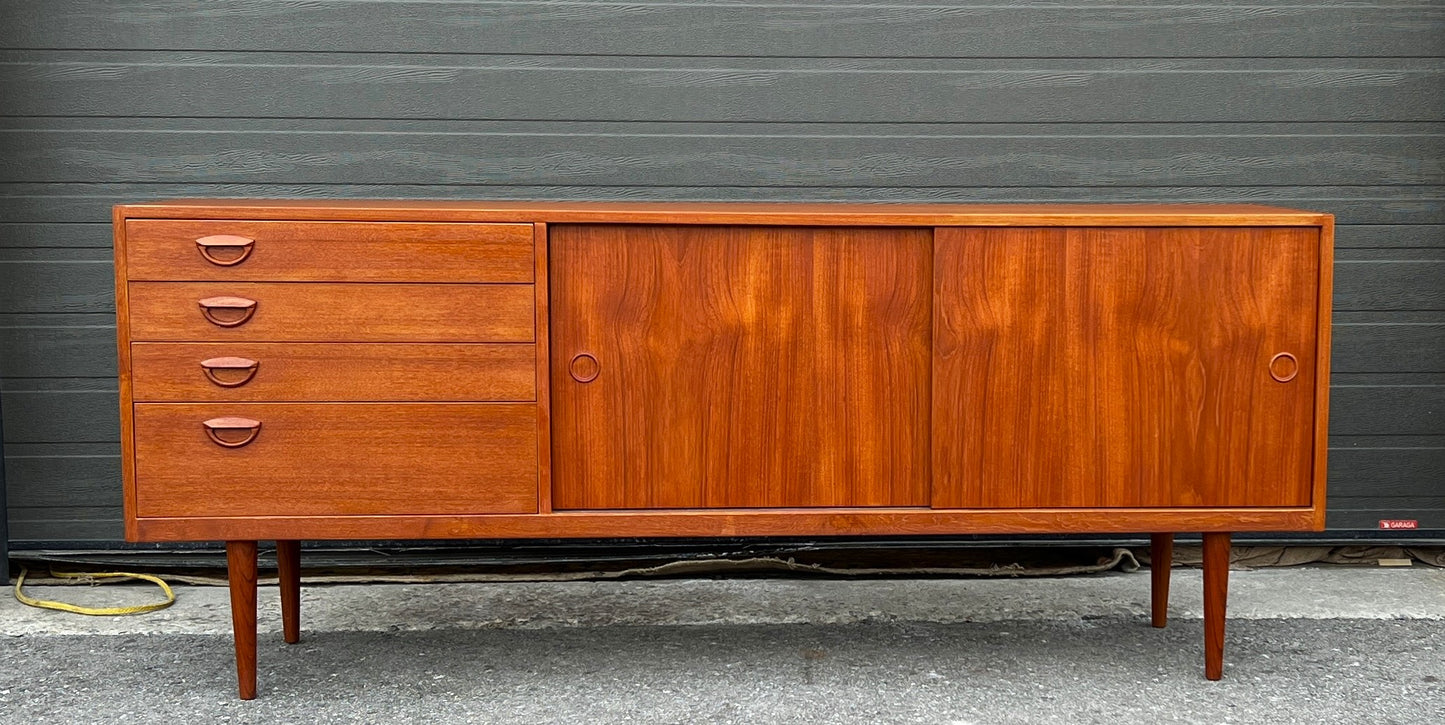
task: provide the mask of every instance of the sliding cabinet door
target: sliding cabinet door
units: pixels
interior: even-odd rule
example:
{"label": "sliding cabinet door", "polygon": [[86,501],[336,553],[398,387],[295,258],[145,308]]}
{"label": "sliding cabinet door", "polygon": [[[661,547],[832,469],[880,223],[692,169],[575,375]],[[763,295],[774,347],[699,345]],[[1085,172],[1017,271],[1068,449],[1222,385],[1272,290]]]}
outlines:
{"label": "sliding cabinet door", "polygon": [[633,225],[554,225],[549,228],[554,509],[884,506],[928,506],[931,229],[736,227]]}
{"label": "sliding cabinet door", "polygon": [[933,506],[943,508],[1226,506],[1308,506],[1311,500],[1315,351],[1320,238],[1317,228],[952,228],[936,230],[934,271]]}

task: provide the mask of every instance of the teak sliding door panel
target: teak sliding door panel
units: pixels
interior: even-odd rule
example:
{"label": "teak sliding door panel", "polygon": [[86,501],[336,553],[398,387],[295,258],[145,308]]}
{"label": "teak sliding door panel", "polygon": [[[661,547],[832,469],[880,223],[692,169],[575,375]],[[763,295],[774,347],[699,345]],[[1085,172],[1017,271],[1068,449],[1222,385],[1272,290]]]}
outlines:
{"label": "teak sliding door panel", "polygon": [[1316,228],[941,228],[936,231],[934,269],[933,506],[937,508],[1224,506],[1308,506],[1311,502],[1316,334],[1320,231]]}
{"label": "teak sliding door panel", "polygon": [[553,450],[553,507],[559,509],[869,506],[928,506],[931,229],[594,225],[550,226]]}

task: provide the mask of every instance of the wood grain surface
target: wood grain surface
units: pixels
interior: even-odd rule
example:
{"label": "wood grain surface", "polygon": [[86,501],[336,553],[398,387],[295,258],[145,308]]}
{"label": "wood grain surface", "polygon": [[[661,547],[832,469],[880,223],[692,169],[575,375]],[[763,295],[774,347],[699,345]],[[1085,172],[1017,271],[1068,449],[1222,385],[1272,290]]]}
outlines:
{"label": "wood grain surface", "polygon": [[[1246,229],[939,229],[936,236],[934,329],[933,506],[938,507],[1302,506],[1311,504],[1314,429],[1316,316],[1321,232],[1316,228]],[[1270,359],[1282,351],[1299,359],[1297,376],[1286,384],[1274,381],[1267,370]]]}
{"label": "wood grain surface", "polygon": [[270,538],[354,540],[373,538],[402,539],[706,537],[805,536],[884,536],[981,534],[1102,533],[1127,534],[1164,530],[1191,531],[1317,531],[1312,508],[1243,508],[1091,509],[967,509],[933,510],[925,508],[836,508],[560,511],[547,515],[396,515],[152,517],[138,519],[137,526],[146,541],[184,541],[211,540],[246,534]]}
{"label": "wood grain surface", "polygon": [[[556,509],[805,506],[900,506],[928,504],[929,231],[916,229],[781,228],[551,225],[553,504]],[[573,361],[580,354],[596,358],[596,379],[579,383]]]}
{"label": "wood grain surface", "polygon": [[[135,405],[136,484],[138,516],[248,516],[487,513],[536,513],[536,406],[525,404],[347,404],[224,403],[186,404],[139,403]],[[231,450],[215,445],[206,436],[200,422],[220,416],[243,416],[262,423],[253,443]]]}
{"label": "wood grain surface", "polygon": [[1210,680],[1219,680],[1223,676],[1228,583],[1231,558],[1231,534],[1227,532],[1207,532],[1203,534],[1204,643],[1205,677]]}
{"label": "wood grain surface", "polygon": [[[236,220],[137,220],[127,221],[127,264],[129,280],[190,281],[310,281],[343,282],[529,283],[533,281],[532,227],[528,224],[494,224],[291,222]],[[199,252],[195,240],[215,235],[234,235],[255,241],[249,256],[233,266],[219,266],[206,260]]]}
{"label": "wood grain surface", "polygon": [[1172,533],[1153,533],[1150,538],[1151,606],[1151,625],[1156,628],[1164,628],[1167,624],[1171,573],[1172,569],[1174,536]]}
{"label": "wood grain surface", "polygon": [[[116,407],[119,411],[117,436],[120,440],[121,461],[118,467],[121,474],[123,527],[126,540],[134,540],[139,534],[135,522],[138,515],[134,483],[135,461],[134,437],[128,433],[133,431],[133,380],[131,375],[129,310],[127,290],[126,243],[124,215],[118,206],[114,211],[112,227],[114,236],[114,267],[113,272],[116,315],[117,375],[118,398]],[[110,415],[97,419],[104,420],[111,419]],[[6,465],[7,461],[0,459],[0,465]],[[120,431],[125,431],[127,435],[119,435]],[[8,438],[15,434],[12,430]]]}
{"label": "wood grain surface", "polygon": [[[235,282],[130,282],[129,289],[131,336],[135,341],[394,342],[532,342],[534,338],[534,302],[532,285],[267,283]],[[244,297],[257,302],[253,318],[241,325],[227,329],[211,323],[201,314],[197,301],[217,295]]]}
{"label": "wood grain surface", "polygon": [[1332,379],[1334,273],[1335,267],[1335,221],[1331,218],[1324,221],[1320,229],[1316,310],[1316,331],[1313,370],[1316,392],[1314,398],[1312,482],[1311,500],[1314,508],[1316,529],[1323,529],[1327,523],[1327,479],[1329,448],[1330,403]]}
{"label": "wood grain surface", "polygon": [[276,545],[276,556],[278,568],[278,587],[280,591],[281,607],[283,623],[283,638],[286,643],[295,643],[300,642],[300,542],[296,540],[277,540]]}
{"label": "wood grain surface", "polygon": [[242,700],[255,699],[257,692],[257,543],[253,540],[232,540],[226,542],[229,588],[239,696]]}
{"label": "wood grain surface", "polygon": [[[134,343],[130,352],[136,402],[248,401],[252,402],[481,401],[534,401],[537,394],[535,348],[532,344],[438,344],[278,343],[229,342],[225,343]],[[208,378],[200,363],[222,356],[240,356],[258,363],[250,381],[235,387],[220,387]],[[245,379],[238,373],[217,371],[214,375],[224,381]]]}
{"label": "wood grain surface", "polygon": [[1124,203],[999,203],[995,204],[885,203],[558,201],[359,199],[252,199],[190,198],[121,205],[126,218],[233,218],[315,220],[343,217],[359,220],[576,223],[701,225],[854,226],[1217,226],[1294,226],[1322,224],[1329,214],[1253,204]]}
{"label": "wood grain surface", "polygon": [[552,513],[551,393],[550,376],[550,339],[549,237],[547,223],[535,223],[533,227],[536,305],[535,386],[537,405],[538,512],[544,514]]}

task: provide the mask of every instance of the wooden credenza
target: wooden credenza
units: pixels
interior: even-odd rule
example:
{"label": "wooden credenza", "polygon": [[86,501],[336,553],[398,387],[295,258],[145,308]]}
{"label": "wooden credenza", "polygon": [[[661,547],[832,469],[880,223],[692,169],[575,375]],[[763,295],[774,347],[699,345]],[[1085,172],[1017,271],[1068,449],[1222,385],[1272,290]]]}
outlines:
{"label": "wooden credenza", "polygon": [[[183,200],[116,207],[115,238],[127,538],[136,541],[227,541],[241,697],[255,696],[256,541],[277,540],[286,641],[299,638],[299,539],[889,535],[968,533],[1151,533],[1157,561],[1168,561],[1174,531],[1205,533],[1205,676],[1220,677],[1230,531],[1316,531],[1323,527],[1333,218],[1326,214],[1253,206],[894,205]],[[1164,624],[1169,567],[1154,568],[1154,624]]]}

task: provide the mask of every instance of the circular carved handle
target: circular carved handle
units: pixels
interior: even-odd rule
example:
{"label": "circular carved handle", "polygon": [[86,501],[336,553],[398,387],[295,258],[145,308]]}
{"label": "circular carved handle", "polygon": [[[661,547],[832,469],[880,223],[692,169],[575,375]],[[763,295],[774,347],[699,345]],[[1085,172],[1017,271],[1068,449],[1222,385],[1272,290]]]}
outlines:
{"label": "circular carved handle", "polygon": [[[205,360],[200,363],[206,377],[214,384],[221,387],[232,388],[241,386],[249,382],[255,375],[259,366],[259,362],[241,357],[220,357]],[[224,380],[217,376],[217,370],[240,371],[242,375],[241,379]]]}
{"label": "circular carved handle", "polygon": [[[209,322],[221,327],[236,327],[248,321],[254,313],[257,305],[256,301],[245,298],[222,296],[203,299],[198,301],[202,313]],[[220,315],[223,310],[226,315],[225,319]]]}
{"label": "circular carved handle", "polygon": [[578,383],[587,383],[597,378],[600,373],[600,365],[593,355],[586,353],[581,353],[572,358],[569,369],[570,374]]}
{"label": "circular carved handle", "polygon": [[[228,448],[240,448],[254,441],[259,433],[261,422],[256,420],[240,417],[221,417],[204,421],[202,425],[211,441],[220,446]],[[244,437],[239,439],[232,439],[222,438],[222,431],[245,431]]]}
{"label": "circular carved handle", "polygon": [[[228,267],[239,264],[249,257],[254,248],[255,240],[245,237],[233,235],[212,235],[195,240],[199,253],[209,262],[215,265]],[[216,254],[217,250],[239,250],[239,253],[227,252],[225,258]]]}
{"label": "circular carved handle", "polygon": [[1294,379],[1299,371],[1299,364],[1295,356],[1287,352],[1281,352],[1271,358],[1268,367],[1271,377],[1278,382],[1285,383]]}

